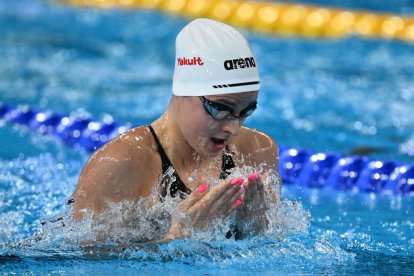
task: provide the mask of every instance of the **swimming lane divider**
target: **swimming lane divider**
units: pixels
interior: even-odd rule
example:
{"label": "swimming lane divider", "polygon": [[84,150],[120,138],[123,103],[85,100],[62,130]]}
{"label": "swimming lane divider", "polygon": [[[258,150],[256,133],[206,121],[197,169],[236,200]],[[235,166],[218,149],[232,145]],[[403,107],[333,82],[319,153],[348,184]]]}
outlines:
{"label": "swimming lane divider", "polygon": [[[377,193],[393,195],[414,195],[414,164],[406,165],[396,161],[384,161],[374,160],[365,156],[347,156],[335,153],[324,153],[281,146],[279,156],[279,171],[284,184],[294,184],[309,188],[330,188],[347,191],[369,193]],[[73,117],[52,112],[45,112],[21,106],[17,107],[6,105],[0,103],[0,120],[12,124],[23,125],[34,131],[43,135],[53,136],[68,146],[79,147],[91,152],[95,151],[113,138],[132,128],[132,124],[122,124],[114,122],[103,122],[89,118]]]}
{"label": "swimming lane divider", "polygon": [[80,7],[134,9],[144,9],[155,10],[191,18],[208,17],[235,26],[262,32],[289,36],[293,35],[314,38],[335,38],[353,35],[373,38],[396,39],[414,43],[414,18],[408,15],[404,16],[397,14],[377,13],[360,10],[350,10],[312,5],[304,5],[296,3],[286,3],[275,1],[250,1],[228,0],[56,0],[60,2]]}

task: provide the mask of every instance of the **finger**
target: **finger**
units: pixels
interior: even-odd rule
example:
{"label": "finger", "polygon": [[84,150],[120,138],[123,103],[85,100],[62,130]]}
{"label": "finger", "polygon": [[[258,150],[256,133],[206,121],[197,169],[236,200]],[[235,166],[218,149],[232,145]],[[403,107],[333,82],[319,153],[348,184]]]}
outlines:
{"label": "finger", "polygon": [[255,183],[249,182],[247,182],[243,184],[243,185],[245,189],[245,200],[246,204],[250,204],[249,203],[254,200],[253,199],[257,192],[257,189]]}
{"label": "finger", "polygon": [[248,178],[250,189],[253,193],[255,193],[259,191],[258,183],[261,183],[260,179],[260,175],[256,172],[255,172],[248,176]]}
{"label": "finger", "polygon": [[219,216],[223,216],[222,215],[226,210],[230,208],[231,204],[232,204],[244,193],[244,189],[241,184],[236,184],[238,185],[233,185],[233,187],[222,194],[221,197],[212,203],[209,212],[208,217],[211,218]]}
{"label": "finger", "polygon": [[264,198],[264,185],[262,180],[262,176],[259,176],[258,180],[257,178],[255,185],[256,183],[257,194],[260,198]]}
{"label": "finger", "polygon": [[207,205],[211,205],[222,197],[228,195],[234,191],[234,188],[239,188],[244,181],[242,178],[234,178],[222,182],[222,183],[215,187],[209,192],[207,201],[206,202]]}
{"label": "finger", "polygon": [[260,203],[257,201],[263,200],[264,197],[263,184],[261,181],[261,179],[260,175],[256,172],[254,172],[247,177],[248,181],[248,189],[246,189],[246,200],[245,198],[246,203],[246,207],[253,207],[250,205],[255,203],[253,202]]}
{"label": "finger", "polygon": [[222,212],[222,207],[227,200],[229,198],[239,191],[241,186],[244,181],[242,178],[235,178],[224,181],[207,193],[202,199],[190,206],[187,213],[192,217],[194,225],[203,224],[210,221],[215,217],[219,216],[218,212]]}
{"label": "finger", "polygon": [[241,186],[240,189],[225,201],[223,203],[220,207],[220,210],[222,210],[221,214],[225,217],[235,209],[243,203],[245,194],[245,190],[243,186]]}
{"label": "finger", "polygon": [[252,173],[248,178],[251,189],[249,189],[249,193],[245,193],[250,197],[246,200],[246,206],[249,210],[253,211],[254,210],[259,210],[263,209],[266,205],[265,201],[266,201],[265,193],[264,180],[266,180],[269,175],[267,174],[261,176],[257,173]]}
{"label": "finger", "polygon": [[241,187],[238,192],[234,194],[225,202],[227,207],[233,206],[237,201],[240,201],[240,204],[237,204],[237,206],[241,205],[242,202],[243,204],[245,194],[245,190],[244,187]]}
{"label": "finger", "polygon": [[[241,194],[245,192],[245,189],[243,185],[244,182],[240,184],[233,185],[233,187],[222,194],[221,196],[217,201],[217,202],[230,203],[234,202],[240,195]],[[239,183],[243,181],[241,178]]]}
{"label": "finger", "polygon": [[[230,181],[230,185],[228,188],[220,189],[216,189],[216,187],[208,193],[201,199],[194,203],[194,205],[190,206],[187,212],[187,214],[191,216],[193,220],[194,225],[203,224],[209,221],[216,216],[220,206],[229,198],[236,193],[237,193],[240,188],[243,181],[242,179],[235,179],[234,181]],[[223,188],[222,186],[218,188]]]}
{"label": "finger", "polygon": [[[238,207],[241,206],[242,206],[244,202],[244,198],[245,194],[243,190],[243,192],[238,198],[234,197],[232,202],[234,202],[229,208],[225,209],[224,214],[223,212],[223,217],[225,218],[227,217],[237,209],[238,212],[240,212],[244,213],[244,208]],[[237,215],[236,216],[237,218]]]}
{"label": "finger", "polygon": [[[243,186],[245,190],[244,196],[244,200],[245,204],[250,204],[248,203],[252,201],[253,194],[251,190],[252,189],[251,185],[247,182],[243,184]],[[247,205],[246,206],[247,208]]]}
{"label": "finger", "polygon": [[265,195],[264,194],[265,187],[264,186],[265,181],[269,175],[268,173],[267,173],[263,175],[259,175],[258,173],[252,173],[248,178],[249,182],[253,183],[252,184],[252,187],[256,188],[252,190],[254,192],[260,195],[261,196]]}
{"label": "finger", "polygon": [[238,200],[231,206],[232,207],[228,209],[222,214],[222,218],[226,218],[232,214],[237,208],[243,204],[243,201],[242,200]]}
{"label": "finger", "polygon": [[200,201],[200,199],[204,197],[207,193],[208,185],[204,183],[203,182],[200,186],[193,191],[192,192],[188,197],[179,204],[179,207],[182,212],[186,212],[188,210],[195,204]]}
{"label": "finger", "polygon": [[260,176],[260,183],[258,187],[260,192],[260,194],[264,199],[265,194],[268,193],[272,194],[272,189],[270,184],[266,185],[266,188],[265,185],[266,181],[267,181],[271,174],[268,171]]}
{"label": "finger", "polygon": [[217,216],[218,211],[225,200],[227,198],[231,196],[239,190],[244,180],[240,178],[236,178],[224,181],[220,184],[207,193],[201,199],[200,197],[198,201],[194,202],[189,201],[187,207],[187,214],[191,217],[193,221],[193,225],[197,227],[198,224],[204,225],[210,221]]}

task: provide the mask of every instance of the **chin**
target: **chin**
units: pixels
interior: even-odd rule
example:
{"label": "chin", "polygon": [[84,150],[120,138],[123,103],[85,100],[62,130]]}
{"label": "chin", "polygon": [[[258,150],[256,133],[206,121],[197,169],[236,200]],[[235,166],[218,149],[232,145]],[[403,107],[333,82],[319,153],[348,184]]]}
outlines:
{"label": "chin", "polygon": [[210,148],[207,153],[208,156],[211,157],[216,157],[222,154],[224,150],[224,148],[222,149],[212,149]]}
{"label": "chin", "polygon": [[222,154],[224,149],[225,149],[226,144],[223,144],[219,145],[212,143],[209,139],[208,141],[204,141],[201,143],[200,143],[195,147],[192,148],[199,154],[206,157],[216,157]]}
{"label": "chin", "polygon": [[222,154],[223,151],[222,150],[218,152],[208,152],[210,153],[206,156],[211,157],[216,157]]}
{"label": "chin", "polygon": [[201,150],[197,151],[199,154],[205,157],[216,157],[222,154],[223,150],[221,150],[219,151],[207,148],[208,149],[204,148]]}

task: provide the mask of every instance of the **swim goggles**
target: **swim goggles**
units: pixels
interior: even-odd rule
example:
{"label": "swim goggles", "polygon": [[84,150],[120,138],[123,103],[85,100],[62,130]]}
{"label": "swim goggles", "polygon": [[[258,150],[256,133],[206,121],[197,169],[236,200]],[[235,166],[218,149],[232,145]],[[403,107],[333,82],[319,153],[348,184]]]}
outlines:
{"label": "swim goggles", "polygon": [[234,115],[234,109],[226,105],[208,100],[203,96],[199,97],[206,111],[209,115],[215,119],[219,120],[226,119],[244,119],[249,116],[254,112],[257,107],[257,101],[253,102],[241,111],[240,112],[238,116]]}

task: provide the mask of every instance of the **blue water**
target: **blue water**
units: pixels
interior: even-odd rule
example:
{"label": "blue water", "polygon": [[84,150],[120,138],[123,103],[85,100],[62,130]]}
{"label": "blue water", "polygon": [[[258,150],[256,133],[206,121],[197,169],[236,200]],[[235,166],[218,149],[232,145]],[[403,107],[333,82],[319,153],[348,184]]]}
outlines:
{"label": "blue water", "polygon": [[[41,228],[40,221],[64,213],[64,203],[75,187],[78,176],[90,153],[67,147],[50,137],[43,137],[24,128],[0,122],[0,272],[66,273],[115,273],[140,272],[234,274],[242,272],[301,274],[371,274],[414,274],[414,201],[412,197],[400,197],[325,190],[312,190],[292,185],[283,187],[282,194],[285,201],[282,211],[281,237],[271,231],[262,237],[234,242],[214,233],[157,247],[136,249],[100,256],[85,253],[66,239],[89,230],[84,227],[73,230]],[[189,21],[185,18],[149,11],[98,10],[74,8],[38,0],[0,1],[0,102],[15,105],[24,105],[56,112],[141,125],[151,122],[162,113],[169,101],[174,58],[174,39],[178,31]],[[265,36],[244,30],[256,54],[264,86],[259,97],[259,109],[246,123],[273,136],[281,145],[347,154],[363,150],[373,158],[407,163],[414,163],[414,118],[411,113],[414,102],[414,45],[403,42],[353,37],[336,40],[310,40],[294,37]],[[377,6],[386,11],[404,14],[412,13],[414,5],[406,1],[399,1],[391,5],[385,1]],[[368,2],[360,7],[358,1],[346,1],[346,7],[376,10]],[[26,240],[41,231],[40,239]]]}

